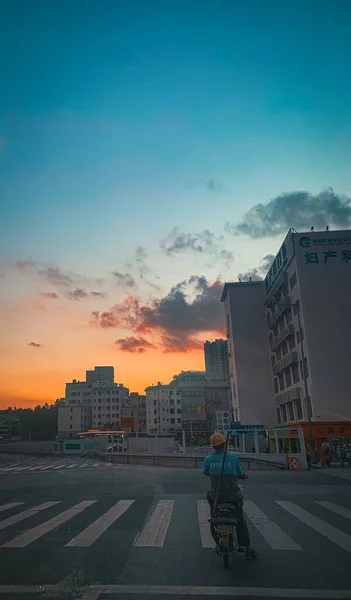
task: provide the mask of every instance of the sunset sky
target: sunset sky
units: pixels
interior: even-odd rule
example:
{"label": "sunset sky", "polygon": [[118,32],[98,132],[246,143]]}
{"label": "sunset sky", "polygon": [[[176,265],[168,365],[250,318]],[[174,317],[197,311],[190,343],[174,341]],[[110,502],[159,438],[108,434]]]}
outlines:
{"label": "sunset sky", "polygon": [[14,0],[3,5],[0,63],[0,151],[1,257],[0,406],[32,406],[64,396],[65,381],[84,378],[85,370],[97,365],[115,365],[115,378],[136,392],[159,380],[167,383],[180,369],[203,369],[202,341],[224,335],[223,307],[219,301],[223,281],[262,276],[290,226],[302,231],[317,223],[346,228],[351,226],[351,90],[349,72],[351,3],[347,0],[226,0],[31,0]]}

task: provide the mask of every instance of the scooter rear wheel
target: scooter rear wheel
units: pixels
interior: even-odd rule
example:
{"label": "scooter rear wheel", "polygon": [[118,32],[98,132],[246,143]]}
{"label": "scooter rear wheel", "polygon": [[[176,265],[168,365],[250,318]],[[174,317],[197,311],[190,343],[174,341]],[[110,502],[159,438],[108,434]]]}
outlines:
{"label": "scooter rear wheel", "polygon": [[223,554],[223,564],[225,569],[230,569],[229,554]]}

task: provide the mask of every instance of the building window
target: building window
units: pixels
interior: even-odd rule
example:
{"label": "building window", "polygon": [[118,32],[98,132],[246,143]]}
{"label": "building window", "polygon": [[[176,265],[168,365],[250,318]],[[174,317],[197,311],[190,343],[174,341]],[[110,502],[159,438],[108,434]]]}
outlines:
{"label": "building window", "polygon": [[292,379],[290,369],[288,369],[285,373],[286,387],[290,387],[292,384]]}
{"label": "building window", "polygon": [[72,429],[73,428],[71,423],[70,425],[70,429]]}
{"label": "building window", "polygon": [[72,413],[73,412],[73,408],[70,408],[70,412]]}
{"label": "building window", "polygon": [[173,418],[171,418],[170,421],[171,424],[175,424],[175,419]]}
{"label": "building window", "polygon": [[175,409],[173,408],[170,409],[170,414],[175,414]]}
{"label": "building window", "polygon": [[279,385],[280,391],[283,391],[285,389],[284,378],[283,372],[282,371],[279,375]]}
{"label": "building window", "polygon": [[297,279],[296,272],[295,272],[290,279],[290,289],[291,291],[297,282]]}
{"label": "building window", "polygon": [[299,372],[297,363],[293,363],[292,368],[292,376],[294,384],[299,382]]}
{"label": "building window", "polygon": [[293,308],[294,316],[296,316],[300,309],[300,302],[298,299],[297,301],[294,305]]}
{"label": "building window", "polygon": [[287,415],[286,406],[284,403],[281,408],[282,410],[282,420],[285,424],[287,421]]}
{"label": "building window", "polygon": [[307,359],[308,358],[304,357],[304,371],[307,379],[309,376],[309,372]]}
{"label": "building window", "polygon": [[294,333],[290,338],[289,343],[289,348],[290,350],[294,349],[296,345],[295,337]]}
{"label": "building window", "polygon": [[302,408],[301,399],[297,399],[295,403],[296,413],[298,421],[303,419],[303,413]]}
{"label": "building window", "polygon": [[72,415],[71,417],[70,415],[70,421],[74,420],[73,419]]}
{"label": "building window", "polygon": [[277,420],[280,425],[281,421],[280,410],[278,406],[276,410],[277,414]]}
{"label": "building window", "polygon": [[272,366],[274,365],[276,361],[274,353],[271,357],[271,360]]}
{"label": "building window", "polygon": [[294,413],[293,404],[290,400],[290,402],[288,402],[288,406],[289,418],[290,421],[294,421]]}
{"label": "building window", "polygon": [[278,380],[277,378],[274,378],[274,389],[276,394],[279,393],[279,389]]}

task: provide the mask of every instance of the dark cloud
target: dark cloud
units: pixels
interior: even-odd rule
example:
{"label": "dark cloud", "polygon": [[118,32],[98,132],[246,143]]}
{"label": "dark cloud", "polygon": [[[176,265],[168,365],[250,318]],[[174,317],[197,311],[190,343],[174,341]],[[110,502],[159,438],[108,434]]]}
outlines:
{"label": "dark cloud", "polygon": [[97,298],[106,299],[107,295],[105,293],[96,291],[91,291],[91,296]]}
{"label": "dark cloud", "polygon": [[161,248],[164,253],[170,257],[185,251],[191,251],[198,254],[202,254],[211,255],[214,259],[224,260],[228,267],[230,265],[233,259],[233,253],[221,247],[224,241],[224,236],[217,236],[207,229],[206,229],[199,233],[192,233],[182,232],[176,227],[174,227],[166,238],[159,242]]}
{"label": "dark cloud", "polygon": [[80,300],[85,298],[89,295],[88,292],[84,289],[81,288],[77,288],[71,291],[67,294],[67,298],[71,300]]}
{"label": "dark cloud", "polygon": [[134,278],[131,274],[127,273],[123,274],[121,273],[117,270],[116,269],[113,273],[114,277],[116,278],[117,284],[122,286],[126,288],[133,288],[137,285]]}
{"label": "dark cloud", "polygon": [[42,297],[46,299],[58,299],[59,297],[59,295],[57,293],[53,292],[44,292],[40,294],[41,296]]}
{"label": "dark cloud", "polygon": [[261,260],[259,266],[252,269],[243,273],[239,273],[237,277],[243,282],[252,281],[262,281],[264,277],[269,269],[274,259],[274,255],[268,255],[264,256]]}
{"label": "dark cloud", "polygon": [[154,298],[151,303],[143,305],[137,298],[130,296],[124,302],[114,305],[110,310],[103,313],[96,311],[92,314],[94,326],[104,327],[117,327],[130,330],[142,336],[155,331],[160,334],[163,345],[164,351],[185,351],[199,348],[201,343],[197,341],[196,334],[212,332],[223,336],[225,330],[223,305],[219,302],[223,284],[219,281],[210,284],[204,276],[193,276],[186,280],[180,282],[171,288],[170,292],[162,298]]}
{"label": "dark cloud", "polygon": [[43,347],[40,343],[37,343],[32,341],[28,343],[28,346],[34,348],[39,349]]}
{"label": "dark cloud", "polygon": [[144,338],[141,337],[137,338],[132,336],[124,338],[117,339],[113,344],[118,347],[120,351],[131,353],[144,353],[148,350],[156,348],[154,345]]}
{"label": "dark cloud", "polygon": [[31,259],[20,261],[15,261],[15,267],[23,271],[32,272],[38,275],[41,279],[50,284],[64,290],[68,290],[69,288],[73,288],[71,291],[72,293],[76,288],[80,288],[84,284],[100,284],[103,282],[99,279],[90,279],[77,274],[69,272],[65,273],[57,265],[43,268],[36,262]]}
{"label": "dark cloud", "polygon": [[258,204],[250,209],[246,214],[242,222],[236,225],[226,222],[225,230],[235,235],[243,234],[255,238],[265,238],[287,232],[291,227],[297,230],[306,231],[312,226],[317,230],[323,230],[328,225],[338,228],[351,228],[351,198],[345,195],[335,194],[332,189],[327,189],[318,194],[314,195],[306,191],[295,191],[282,194],[264,204]]}
{"label": "dark cloud", "polygon": [[162,338],[162,347],[164,353],[185,353],[190,352],[196,350],[202,350],[203,352],[204,342],[193,338],[190,338],[186,335],[171,336],[165,335]]}

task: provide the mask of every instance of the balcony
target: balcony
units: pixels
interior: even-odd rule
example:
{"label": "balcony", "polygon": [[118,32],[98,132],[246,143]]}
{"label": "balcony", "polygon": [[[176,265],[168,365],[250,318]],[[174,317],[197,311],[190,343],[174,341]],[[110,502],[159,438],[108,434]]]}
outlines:
{"label": "balcony", "polygon": [[297,353],[296,351],[292,351],[287,354],[280,360],[273,365],[273,371],[274,375],[276,375],[281,371],[287,368],[290,364],[298,362],[298,358]]}
{"label": "balcony", "polygon": [[269,291],[266,298],[265,305],[267,307],[268,307],[275,302],[275,297],[280,290],[287,291],[288,291],[288,276],[286,271],[285,271],[281,274],[280,274]]}
{"label": "balcony", "polygon": [[274,325],[281,315],[287,310],[291,309],[291,305],[290,296],[286,295],[288,296],[284,296],[284,298],[282,302],[278,304],[276,304],[274,309],[272,310],[272,314],[267,316],[267,322],[270,329],[273,328]]}
{"label": "balcony", "polygon": [[285,326],[278,336],[275,337],[270,343],[271,350],[272,352],[277,348],[278,348],[283,341],[289,336],[294,334],[294,325],[292,324],[287,324],[289,325]]}
{"label": "balcony", "polygon": [[294,388],[286,391],[276,396],[276,405],[278,406],[285,403],[302,398],[302,394],[301,389],[300,387],[296,387]]}

